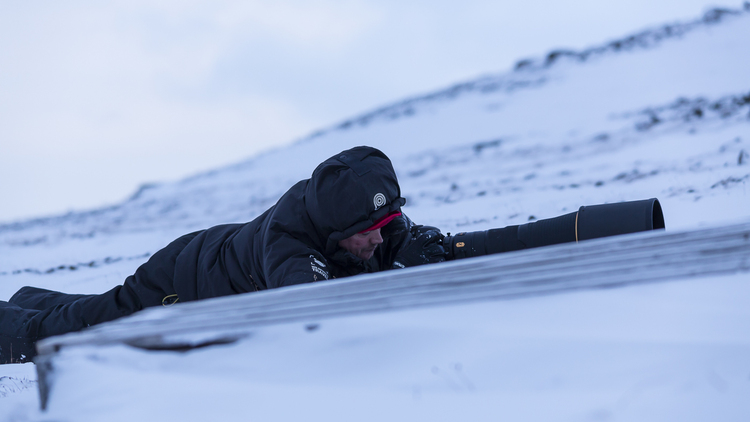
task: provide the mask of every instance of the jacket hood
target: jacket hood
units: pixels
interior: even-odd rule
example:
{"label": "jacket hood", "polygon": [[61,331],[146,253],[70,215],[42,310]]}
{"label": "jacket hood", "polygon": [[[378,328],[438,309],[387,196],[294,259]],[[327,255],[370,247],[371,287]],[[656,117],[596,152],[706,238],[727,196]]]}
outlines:
{"label": "jacket hood", "polygon": [[326,255],[330,256],[337,250],[339,241],[370,227],[379,219],[391,212],[399,210],[405,203],[405,199],[400,196],[400,189],[395,172],[390,161],[386,155],[377,149],[365,146],[360,146],[339,153],[320,164],[314,171],[305,188],[305,207],[319,237],[323,240]]}

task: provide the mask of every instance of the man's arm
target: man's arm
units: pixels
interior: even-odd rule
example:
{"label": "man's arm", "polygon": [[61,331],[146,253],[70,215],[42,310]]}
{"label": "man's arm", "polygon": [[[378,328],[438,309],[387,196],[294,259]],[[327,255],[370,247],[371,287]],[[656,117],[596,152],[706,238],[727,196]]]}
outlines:
{"label": "man's arm", "polygon": [[274,288],[326,280],[331,279],[331,270],[328,262],[321,253],[313,249],[304,243],[285,233],[273,242],[264,250],[263,269],[266,284],[269,289]]}

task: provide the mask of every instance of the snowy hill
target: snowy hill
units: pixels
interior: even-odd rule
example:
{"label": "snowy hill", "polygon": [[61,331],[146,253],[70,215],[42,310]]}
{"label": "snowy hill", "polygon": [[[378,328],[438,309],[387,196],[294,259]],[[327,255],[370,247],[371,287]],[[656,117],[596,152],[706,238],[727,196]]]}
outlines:
{"label": "snowy hill", "polygon": [[[746,76],[750,59],[750,4],[744,10],[708,12],[702,19],[647,30],[582,51],[555,51],[542,58],[521,61],[514,69],[386,106],[320,131],[291,146],[176,183],[144,187],[128,201],[110,208],[0,225],[0,299],[6,299],[21,286],[30,285],[78,293],[102,292],[119,283],[150,255],[179,234],[220,223],[246,221],[266,210],[293,183],[308,176],[320,161],[341,150],[364,143],[381,149],[392,158],[408,205],[403,209],[413,220],[449,231],[483,230],[555,216],[591,204],[658,197],[663,206],[668,231],[713,227],[750,219],[750,82]],[[456,408],[435,403],[453,399],[492,420],[493,413],[486,406],[488,399],[515,411],[545,401],[571,419],[661,419],[658,412],[683,420],[697,420],[721,407],[729,421],[748,408],[738,398],[747,393],[749,370],[738,356],[747,355],[750,337],[740,328],[750,322],[742,297],[748,288],[746,273],[700,280],[504,302],[493,302],[337,319],[311,344],[303,345],[287,324],[261,333],[251,352],[268,364],[231,377],[232,361],[211,361],[211,351],[184,355],[173,371],[166,355],[110,349],[74,350],[55,365],[91,375],[101,371],[120,385],[105,393],[88,409],[91,420],[127,419],[117,400],[133,390],[165,391],[182,382],[237,390],[283,407],[274,396],[305,397],[309,405],[329,394],[342,396],[342,415],[354,415],[370,406],[363,392],[398,403],[406,415],[455,415]],[[431,380],[410,384],[401,378],[389,392],[368,390],[351,377],[380,379],[378,385],[392,385],[376,373],[412,372],[415,364],[425,366]],[[46,419],[22,391],[7,394],[9,417]],[[78,396],[71,384],[60,397],[50,396],[50,414],[60,420],[79,420],[70,401]],[[488,338],[507,343],[507,366],[481,351],[498,349],[482,342]],[[470,355],[459,346],[449,347],[435,336],[477,347]],[[501,384],[489,387],[485,375],[468,377],[469,370],[495,375]],[[417,396],[434,405],[423,413],[413,407]],[[215,398],[198,387],[188,395],[193,400]],[[305,376],[299,379],[280,369],[288,362]],[[674,410],[684,401],[693,403],[693,413]],[[528,419],[548,420],[550,414],[537,410]],[[68,376],[85,394],[87,380]],[[398,324],[413,316],[415,325],[401,331]],[[633,367],[614,370],[611,365],[619,360]],[[678,361],[660,367],[679,348]],[[485,315],[498,325],[488,333]],[[293,355],[296,348],[311,353],[305,358]],[[323,369],[344,362],[334,374]],[[648,372],[655,367],[655,378],[638,378]],[[21,378],[2,366],[0,374]],[[655,384],[656,396],[642,393]],[[404,349],[416,351],[400,361]],[[561,353],[555,357],[547,355],[550,348]],[[604,385],[602,396],[591,393]],[[123,413],[107,414],[108,407]],[[659,312],[665,307],[674,317]],[[356,367],[357,360],[371,367]]]}

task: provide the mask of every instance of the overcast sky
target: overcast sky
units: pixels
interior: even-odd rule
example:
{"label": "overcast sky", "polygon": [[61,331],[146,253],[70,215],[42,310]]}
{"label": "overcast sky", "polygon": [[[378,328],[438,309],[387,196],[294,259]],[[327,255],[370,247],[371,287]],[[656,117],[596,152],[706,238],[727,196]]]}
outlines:
{"label": "overcast sky", "polygon": [[[702,0],[527,0],[523,1],[359,0],[208,0],[0,1],[0,222],[114,204],[131,195],[141,183],[173,180],[245,159],[261,151],[290,143],[320,128],[384,104],[482,75],[509,70],[518,59],[539,56],[557,47],[583,48],[659,24],[693,19],[715,4]],[[741,2],[717,3],[739,8]]]}

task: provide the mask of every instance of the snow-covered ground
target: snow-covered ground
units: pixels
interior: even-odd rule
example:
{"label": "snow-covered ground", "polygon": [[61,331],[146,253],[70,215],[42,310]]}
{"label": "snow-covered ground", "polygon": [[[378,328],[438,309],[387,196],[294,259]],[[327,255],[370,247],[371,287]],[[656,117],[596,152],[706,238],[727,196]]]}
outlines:
{"label": "snow-covered ground", "polygon": [[136,420],[145,415],[172,420],[381,420],[522,420],[743,421],[750,411],[750,347],[747,330],[750,314],[746,305],[750,292],[747,274],[659,284],[613,290],[599,290],[513,301],[479,303],[335,318],[323,321],[312,333],[300,322],[255,329],[251,338],[231,346],[215,346],[187,353],[147,352],[124,346],[78,348],[57,358],[56,383],[46,417],[52,420],[98,421],[103,420]]}
{"label": "snow-covered ground", "polygon": [[[180,234],[219,223],[248,221],[266,209],[293,183],[308,176],[320,161],[343,149],[362,144],[378,147],[392,158],[408,205],[403,210],[415,221],[453,232],[490,229],[568,213],[583,205],[659,197],[669,232],[750,220],[750,80],[750,4],[742,11],[711,13],[696,21],[656,28],[580,52],[555,52],[538,60],[519,63],[515,70],[456,85],[436,93],[403,101],[321,131],[288,148],[272,151],[234,165],[175,183],[145,187],[126,202],[109,208],[0,226],[0,299],[6,299],[25,284],[77,293],[103,292],[119,283],[154,252]],[[278,324],[259,330],[248,340],[183,353],[147,352],[122,346],[65,348],[54,361],[57,376],[46,413],[38,410],[33,364],[0,366],[0,420],[129,420],[140,418],[176,420],[317,419],[352,420],[412,419],[544,420],[744,420],[750,412],[750,313],[747,309],[750,276],[746,273],[506,301],[491,301],[331,318],[311,332],[298,323]]]}

